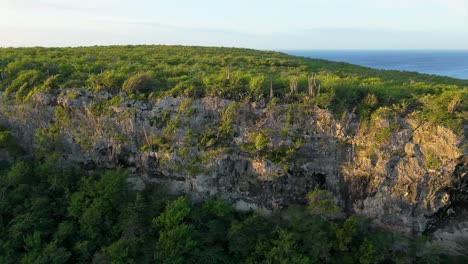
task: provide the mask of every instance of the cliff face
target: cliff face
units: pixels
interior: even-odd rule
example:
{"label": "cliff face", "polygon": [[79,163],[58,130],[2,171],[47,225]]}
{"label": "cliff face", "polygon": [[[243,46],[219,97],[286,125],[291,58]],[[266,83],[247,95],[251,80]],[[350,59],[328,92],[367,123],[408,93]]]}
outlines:
{"label": "cliff face", "polygon": [[468,201],[466,169],[467,159],[460,150],[463,140],[447,129],[416,121],[411,115],[390,115],[383,113],[373,116],[369,125],[359,125],[350,113],[339,121],[329,112],[306,103],[285,105],[270,104],[266,106],[253,103],[239,103],[212,97],[195,99],[170,97],[154,101],[139,101],[122,94],[113,98],[105,92],[96,94],[77,90],[66,90],[59,96],[38,93],[25,105],[16,105],[1,101],[1,122],[12,128],[19,137],[23,146],[30,150],[41,146],[41,140],[55,142],[62,152],[63,161],[81,165],[86,169],[124,167],[130,170],[135,188],[142,188],[149,182],[163,183],[173,193],[185,193],[197,200],[216,195],[233,202],[240,209],[276,210],[293,203],[306,203],[306,193],[317,188],[326,188],[334,193],[338,204],[346,208],[348,212],[372,218],[378,224],[405,232],[434,233],[441,239],[449,239],[445,230],[458,231],[458,240],[467,238],[467,205]]}

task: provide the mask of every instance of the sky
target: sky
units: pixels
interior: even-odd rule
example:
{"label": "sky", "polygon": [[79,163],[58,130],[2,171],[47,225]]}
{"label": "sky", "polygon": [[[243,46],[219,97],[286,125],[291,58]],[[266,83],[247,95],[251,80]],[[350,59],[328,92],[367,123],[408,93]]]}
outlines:
{"label": "sky", "polygon": [[243,47],[268,50],[289,49],[384,49],[442,49],[446,50],[459,49],[468,50],[468,0],[236,0],[232,1],[214,0],[58,0],[0,0],[0,46],[80,46],[103,45],[145,44],[190,45],[236,47]]}

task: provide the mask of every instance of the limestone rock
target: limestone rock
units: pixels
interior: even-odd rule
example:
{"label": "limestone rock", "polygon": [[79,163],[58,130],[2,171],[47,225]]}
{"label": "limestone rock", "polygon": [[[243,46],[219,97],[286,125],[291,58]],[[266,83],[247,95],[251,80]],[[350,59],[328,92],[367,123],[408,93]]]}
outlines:
{"label": "limestone rock", "polygon": [[[313,107],[307,110],[297,110],[289,120],[286,116],[290,105],[278,105],[271,110],[259,104],[239,103],[235,115],[231,117],[226,137],[220,131],[223,112],[232,102],[221,98],[209,97],[194,100],[183,97],[167,97],[152,101],[136,101],[121,93],[122,104],[110,106],[100,115],[90,110],[91,103],[112,99],[112,94],[105,92],[94,94],[84,90],[65,90],[58,97],[37,93],[29,104],[21,105],[3,104],[2,111],[15,114],[1,114],[0,122],[12,127],[19,136],[26,150],[35,144],[36,131],[47,129],[57,121],[54,115],[55,107],[63,107],[70,120],[60,127],[59,139],[64,143],[64,159],[90,169],[123,167],[131,169],[132,177],[128,180],[139,190],[148,183],[155,182],[165,185],[170,193],[184,193],[196,199],[218,196],[230,201],[241,210],[276,210],[284,208],[293,203],[307,203],[306,193],[317,188],[325,188],[333,192],[340,204],[349,212],[372,218],[376,224],[405,232],[418,233],[433,233],[442,240],[453,240],[444,222],[449,216],[462,220],[453,221],[452,226],[462,223],[467,216],[465,208],[468,201],[466,167],[467,159],[459,148],[467,142],[448,129],[419,122],[407,117],[396,120],[377,119],[375,131],[363,129],[356,121],[346,124],[337,121],[330,111]],[[252,147],[251,134],[265,133],[269,140],[269,157]],[[376,142],[376,131],[388,132]],[[347,128],[356,131],[352,137],[345,132]],[[467,234],[464,227],[457,229],[460,234]]]}

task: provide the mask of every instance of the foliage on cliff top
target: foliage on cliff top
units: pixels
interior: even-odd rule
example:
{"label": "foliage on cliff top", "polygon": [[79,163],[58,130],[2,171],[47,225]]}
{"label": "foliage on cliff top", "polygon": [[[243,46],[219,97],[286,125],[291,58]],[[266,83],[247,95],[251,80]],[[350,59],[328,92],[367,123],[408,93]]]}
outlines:
{"label": "foliage on cliff top", "polygon": [[[266,102],[271,96],[278,99],[278,103],[305,102],[312,102],[320,107],[329,108],[339,115],[354,110],[360,119],[368,119],[375,110],[382,106],[405,105],[410,110],[421,110],[424,118],[457,130],[461,128],[460,124],[466,121],[466,92],[468,88],[468,81],[439,76],[408,72],[377,70],[349,64],[291,56],[277,52],[230,48],[170,46],[97,46],[93,47],[63,48],[0,48],[0,88],[6,98],[15,98],[16,103],[27,101],[36,92],[58,93],[61,89],[68,88],[88,89],[95,92],[105,90],[114,93],[121,91],[129,93],[146,93],[153,99],[158,97],[183,95],[192,97],[209,96],[217,96],[237,101],[253,101]],[[442,100],[443,109],[433,106],[439,104]]]}

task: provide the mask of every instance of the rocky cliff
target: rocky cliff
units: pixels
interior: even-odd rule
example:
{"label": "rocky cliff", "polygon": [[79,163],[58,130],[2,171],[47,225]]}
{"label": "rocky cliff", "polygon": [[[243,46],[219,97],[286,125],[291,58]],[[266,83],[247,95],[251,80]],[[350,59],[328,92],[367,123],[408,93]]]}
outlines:
{"label": "rocky cliff", "polygon": [[317,188],[327,189],[335,194],[336,202],[350,213],[362,215],[372,219],[379,225],[405,232],[433,234],[436,238],[454,243],[459,251],[468,238],[467,156],[461,151],[464,139],[445,128],[422,122],[408,114],[383,108],[376,112],[368,123],[358,122],[352,112],[338,119],[329,111],[307,102],[284,104],[239,103],[214,97],[197,98],[169,97],[153,101],[133,99],[123,93],[113,96],[106,92],[94,94],[88,91],[68,89],[57,96],[37,92],[27,104],[12,104],[7,101],[1,102],[1,123],[11,128],[21,140],[22,145],[31,152],[36,148],[44,148],[43,142],[53,143],[62,154],[63,161],[90,169],[122,167],[129,168],[133,176],[131,180],[137,189],[151,182],[163,183],[172,193],[184,193],[195,199],[218,196],[230,201],[239,209],[279,210],[293,203],[306,203],[306,193]]}

